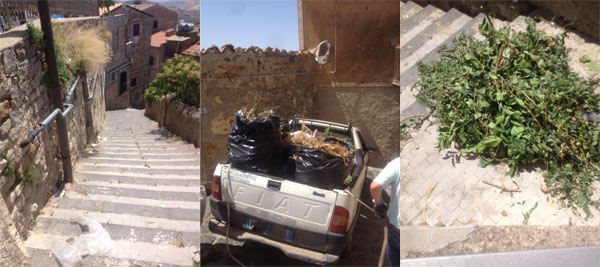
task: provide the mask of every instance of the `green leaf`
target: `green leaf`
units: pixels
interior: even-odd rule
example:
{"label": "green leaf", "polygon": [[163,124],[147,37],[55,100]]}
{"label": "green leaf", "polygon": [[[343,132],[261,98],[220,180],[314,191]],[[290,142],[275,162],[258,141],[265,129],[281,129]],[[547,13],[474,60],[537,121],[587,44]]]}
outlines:
{"label": "green leaf", "polygon": [[591,61],[586,64],[591,71],[600,71],[600,64],[599,64],[595,61]]}
{"label": "green leaf", "polygon": [[581,57],[580,56],[579,61],[582,63],[586,63],[591,61],[591,59],[586,55],[585,55]]}
{"label": "green leaf", "polygon": [[488,148],[494,148],[498,146],[502,140],[502,139],[496,136],[487,136],[481,141],[477,144],[477,150],[479,151],[483,151],[487,149]]}
{"label": "green leaf", "polygon": [[522,133],[525,129],[526,128],[522,127],[514,126],[513,128],[512,126],[511,133],[510,131],[511,136],[516,136]]}

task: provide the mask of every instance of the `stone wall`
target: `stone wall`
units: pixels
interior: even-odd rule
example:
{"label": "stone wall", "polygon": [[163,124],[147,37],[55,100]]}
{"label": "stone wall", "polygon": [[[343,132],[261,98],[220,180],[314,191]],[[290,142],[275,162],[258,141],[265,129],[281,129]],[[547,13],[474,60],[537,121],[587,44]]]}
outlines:
{"label": "stone wall", "polygon": [[[50,101],[48,88],[41,83],[42,73],[42,52],[36,50],[22,37],[27,26],[23,25],[1,35],[0,40],[0,170],[6,170],[0,177],[0,193],[10,215],[10,220],[19,234],[25,238],[29,227],[44,206],[51,195],[57,191],[57,182],[62,180],[63,173],[58,153],[58,139],[56,135],[56,122],[52,122],[46,130],[42,131],[30,145],[22,148],[18,145],[26,139],[31,130],[54,110]],[[82,82],[77,87],[73,103],[74,107],[68,118],[68,126],[73,165],[80,156],[85,144],[85,120],[84,116]],[[101,82],[97,82],[95,90],[94,111],[96,128],[103,124],[104,115]],[[32,170],[34,174],[29,182],[22,180],[28,170]],[[62,85],[63,97],[70,88],[71,84]],[[0,231],[11,231],[5,223],[0,223]],[[16,241],[21,237],[15,236]],[[12,173],[7,171],[13,169]],[[93,77],[93,73],[88,75]]]}
{"label": "stone wall", "polygon": [[272,108],[284,118],[289,119],[296,115],[314,118],[318,114],[317,101],[317,84],[314,72],[318,71],[313,54],[281,51],[268,48],[264,50],[254,47],[243,49],[239,48],[235,49],[229,44],[220,49],[212,47],[201,52],[201,107],[202,111],[201,124],[202,133],[201,138],[201,174],[203,182],[210,181],[216,164],[227,159],[227,139],[234,117],[233,113],[244,107],[249,109],[256,105],[259,109],[266,108]]}
{"label": "stone wall", "polygon": [[171,132],[179,136],[185,140],[192,143],[198,148],[200,145],[200,110],[195,107],[186,105],[178,101],[171,101],[173,95],[162,96],[158,101],[154,102],[150,105],[146,103],[145,111],[145,115],[155,120],[159,123],[159,127],[165,127]]}

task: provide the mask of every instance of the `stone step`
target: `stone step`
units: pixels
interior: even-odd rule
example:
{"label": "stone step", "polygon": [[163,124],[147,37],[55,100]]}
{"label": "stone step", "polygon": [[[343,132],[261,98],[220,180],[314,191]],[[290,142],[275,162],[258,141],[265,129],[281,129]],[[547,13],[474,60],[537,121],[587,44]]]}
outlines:
{"label": "stone step", "polygon": [[450,9],[448,12],[438,19],[432,22],[422,31],[403,46],[400,49],[400,59],[401,73],[405,70],[410,68],[418,62],[423,57],[435,49],[442,42],[446,40],[459,29],[469,22],[472,19],[455,9]]}
{"label": "stone step", "polygon": [[137,177],[141,178],[172,179],[199,179],[199,175],[170,175],[164,174],[160,175],[156,175],[144,173],[121,172],[102,171],[98,170],[92,171],[75,171],[75,177],[80,177],[78,176],[82,174],[89,175],[103,175],[120,176]]}
{"label": "stone step", "polygon": [[[108,223],[105,223],[101,226],[106,230],[113,241],[126,241],[137,242],[154,243],[158,245],[173,245],[187,247],[195,247],[199,248],[200,242],[200,236],[198,232],[190,232],[140,227]],[[43,217],[36,221],[36,228],[35,232],[38,234],[43,234],[65,236],[78,236],[82,234],[79,226],[77,222],[63,219]]]}
{"label": "stone step", "polygon": [[[400,116],[402,121],[410,118],[427,115],[430,111],[428,109],[416,101],[415,95],[418,93],[417,89],[411,90],[412,85],[417,81],[419,77],[418,66],[414,63],[410,68],[401,70],[400,88],[401,92],[401,102],[400,106],[401,112]],[[452,45],[453,40],[461,34],[469,35],[473,35],[478,31],[478,27],[485,15],[480,13],[479,15],[465,23],[444,40],[437,43],[434,48],[429,51],[426,55],[422,55],[419,60],[424,63],[428,63],[440,59],[439,48],[443,45]]]}
{"label": "stone step", "polygon": [[77,220],[81,215],[95,220],[103,224],[107,223],[157,229],[192,232],[200,232],[201,230],[200,224],[196,221],[188,221],[176,220],[147,216],[142,216],[125,213],[111,213],[92,211],[85,211],[52,207],[48,206],[38,218],[45,218],[43,217],[55,218],[67,220]]}
{"label": "stone step", "polygon": [[194,176],[192,175],[200,176],[200,168],[195,166],[183,168],[182,166],[175,168],[168,167],[166,168],[150,168],[142,166],[138,167],[119,167],[115,165],[96,165],[98,166],[83,164],[79,164],[76,169],[79,172],[93,171],[110,172],[132,173],[139,174],[151,174],[158,177],[161,175],[185,175]]}
{"label": "stone step", "polygon": [[173,178],[160,178],[160,176],[150,178],[144,177],[140,177],[120,175],[92,174],[84,173],[76,173],[75,177],[77,181],[85,182],[86,181],[93,181],[102,182],[131,184],[150,185],[162,185],[185,186],[200,186],[200,180],[198,177],[190,178],[183,178],[179,177]]}
{"label": "stone step", "polygon": [[157,152],[163,151],[168,153],[172,153],[176,151],[180,151],[184,153],[200,153],[197,149],[187,146],[181,146],[177,147],[161,145],[159,146],[149,146],[141,147],[143,146],[137,147],[134,142],[134,146],[125,146],[105,145],[101,145],[101,147],[97,148],[103,151],[109,152],[118,151],[141,151],[143,152],[148,151],[153,152]]}
{"label": "stone step", "polygon": [[[116,196],[135,198],[161,200],[185,201],[194,202],[199,201],[199,193],[191,190],[187,191],[174,190],[173,186],[169,188],[163,188],[166,186],[155,186],[161,190],[146,190],[142,188],[122,187],[127,184],[115,184],[95,182],[95,184],[83,183],[73,184],[70,191],[83,195],[98,194]],[[199,192],[199,186],[187,187],[191,189],[197,188]],[[180,187],[174,189],[180,189]]]}
{"label": "stone step", "polygon": [[400,36],[402,36],[400,42],[400,46],[403,46],[428,26],[428,21],[434,21],[438,19],[444,15],[443,11],[431,5],[428,5],[417,13],[409,18],[403,23],[401,23],[400,28]]}
{"label": "stone step", "polygon": [[[89,256],[84,259],[82,266],[89,267],[123,266],[150,266],[173,267],[181,267],[184,265],[177,265],[153,262],[140,260],[126,259],[111,258],[103,255],[96,255],[92,256]],[[51,250],[44,250],[40,249],[28,248],[29,253],[32,259],[34,266],[55,267],[60,267],[53,257]]]}
{"label": "stone step", "polygon": [[400,21],[401,23],[405,20],[412,16],[418,12],[422,9],[422,7],[415,3],[411,1],[410,1],[401,6],[400,9]]}
{"label": "stone step", "polygon": [[[152,259],[152,266],[157,266],[153,264],[173,264],[183,266],[192,266],[192,258],[194,254],[199,248],[193,247],[185,247],[170,245],[158,245],[151,243],[123,241],[113,241],[114,248],[107,255],[94,258],[84,260],[95,263],[93,264],[102,263],[95,266],[124,266],[122,265],[107,265],[107,261],[112,263],[113,259],[138,260],[143,261],[148,259]],[[67,240],[70,236],[51,235],[43,234],[35,234],[26,241],[26,246],[33,249],[44,250],[50,252],[53,244]]]}
{"label": "stone step", "polygon": [[[195,210],[200,210],[200,202],[196,201],[176,200],[155,199],[156,194],[150,196],[152,198],[144,198],[138,194],[130,194],[134,197],[126,196],[119,196],[107,194],[103,192],[98,192],[94,193],[94,190],[84,191],[80,190],[76,191],[71,190],[66,193],[68,198],[101,201],[105,201],[117,203],[135,203],[141,205],[155,206],[171,208],[179,208]],[[194,199],[191,197],[186,197],[180,199]],[[90,189],[90,186],[83,188]],[[107,191],[105,190],[97,190],[100,191]]]}
{"label": "stone step", "polygon": [[126,165],[140,165],[142,166],[147,165],[152,168],[156,168],[166,166],[183,166],[181,167],[191,166],[199,168],[200,166],[200,160],[168,160],[170,161],[162,160],[134,160],[130,159],[100,158],[87,158],[84,164],[103,164]]}
{"label": "stone step", "polygon": [[77,210],[81,213],[90,212],[96,212],[118,214],[123,214],[148,217],[166,219],[174,221],[191,221],[200,222],[200,212],[196,209],[169,208],[165,207],[145,205],[118,203],[107,201],[100,201],[80,199],[73,199],[66,197],[61,198],[52,198],[49,202],[52,207],[57,208],[71,210]]}
{"label": "stone step", "polygon": [[130,148],[151,149],[162,149],[167,150],[171,149],[171,150],[175,149],[188,150],[198,150],[194,146],[189,144],[167,143],[162,142],[160,143],[154,142],[150,143],[128,142],[127,143],[123,142],[119,143],[115,142],[103,142],[97,145],[101,146],[100,147],[108,149],[123,148]]}

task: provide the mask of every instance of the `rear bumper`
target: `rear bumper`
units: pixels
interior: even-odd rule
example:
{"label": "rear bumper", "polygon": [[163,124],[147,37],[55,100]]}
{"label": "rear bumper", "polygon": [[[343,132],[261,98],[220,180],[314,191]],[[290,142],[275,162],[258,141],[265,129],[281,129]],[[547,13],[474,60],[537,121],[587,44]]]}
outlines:
{"label": "rear bumper", "polygon": [[[330,264],[338,261],[339,256],[325,253],[318,252],[298,247],[288,244],[269,239],[260,235],[245,231],[242,229],[235,227],[230,227],[229,232],[229,237],[238,241],[254,241],[274,247],[278,248],[289,257],[323,265],[326,264]],[[213,218],[209,222],[209,228],[211,232],[226,236],[227,225]]]}
{"label": "rear bumper", "polygon": [[[348,244],[348,234],[340,234],[328,232],[328,234],[316,233],[296,228],[289,225],[282,225],[266,221],[262,218],[236,211],[232,205],[230,212],[231,220],[227,220],[227,207],[226,202],[216,200],[210,196],[210,203],[211,211],[214,217],[209,223],[209,229],[213,232],[221,235],[226,236],[226,221],[230,222],[230,237],[241,241],[246,240],[251,240],[273,246],[279,248],[287,255],[291,257],[320,264],[331,263],[337,261],[341,253]],[[258,221],[255,227],[251,230],[247,230],[241,227],[246,218],[254,219]],[[293,231],[293,242],[286,241],[286,231]],[[218,228],[220,224],[224,228]],[[269,229],[266,232],[267,224]],[[350,232],[354,229],[350,227]]]}

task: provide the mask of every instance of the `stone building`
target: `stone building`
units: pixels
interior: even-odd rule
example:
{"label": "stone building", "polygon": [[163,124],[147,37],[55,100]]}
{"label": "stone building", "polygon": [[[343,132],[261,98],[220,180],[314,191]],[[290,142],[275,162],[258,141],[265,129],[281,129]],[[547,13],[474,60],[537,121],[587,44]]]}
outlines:
{"label": "stone building", "polygon": [[140,108],[144,108],[143,94],[151,81],[150,76],[150,61],[151,56],[150,43],[154,18],[151,14],[126,4],[118,4],[111,8],[110,16],[123,16],[126,22],[125,26],[117,27],[113,33],[113,48],[116,48],[115,52],[116,56],[109,65],[106,78],[107,82],[106,97],[107,109],[121,109],[129,107]]}
{"label": "stone building", "polygon": [[166,31],[169,29],[175,29],[176,27],[178,15],[177,12],[158,4],[154,3],[140,3],[138,4],[134,3],[129,5],[138,9],[146,12],[150,14],[154,17],[152,25],[152,34],[161,31]]}

